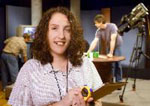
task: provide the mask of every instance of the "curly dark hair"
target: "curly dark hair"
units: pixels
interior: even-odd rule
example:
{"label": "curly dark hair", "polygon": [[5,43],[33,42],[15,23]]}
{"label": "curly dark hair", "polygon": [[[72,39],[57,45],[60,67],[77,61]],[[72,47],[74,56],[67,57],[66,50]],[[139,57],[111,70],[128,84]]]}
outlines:
{"label": "curly dark hair", "polygon": [[55,7],[57,8],[52,8],[47,11],[43,16],[38,26],[37,27],[35,34],[35,38],[32,45],[32,49],[33,57],[41,62],[43,65],[48,63],[52,63],[53,61],[53,57],[50,52],[50,49],[47,36],[48,31],[49,27],[49,21],[50,21],[53,14],[56,13],[61,13],[67,16],[69,23],[70,21],[71,29],[71,39],[70,44],[66,51],[66,55],[67,57],[73,65],[73,66],[77,66],[82,64],[82,59],[83,53],[85,49],[85,44],[83,38],[83,30],[80,25],[79,23],[73,15],[67,8],[63,7]]}

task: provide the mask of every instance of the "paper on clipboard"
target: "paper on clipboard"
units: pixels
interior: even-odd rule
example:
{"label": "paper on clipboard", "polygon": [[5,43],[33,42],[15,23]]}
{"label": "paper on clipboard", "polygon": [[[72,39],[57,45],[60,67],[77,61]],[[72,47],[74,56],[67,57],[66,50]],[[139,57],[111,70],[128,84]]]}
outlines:
{"label": "paper on clipboard", "polygon": [[96,90],[92,93],[92,96],[94,100],[95,101],[107,95],[108,94],[109,94],[115,90],[125,85],[127,82],[118,82],[116,83],[110,83],[106,84],[100,88]]}

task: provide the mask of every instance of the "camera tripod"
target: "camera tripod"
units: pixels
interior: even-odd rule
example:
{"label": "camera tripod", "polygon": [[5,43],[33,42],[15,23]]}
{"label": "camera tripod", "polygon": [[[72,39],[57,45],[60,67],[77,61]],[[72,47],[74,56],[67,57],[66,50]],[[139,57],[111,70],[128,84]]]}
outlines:
{"label": "camera tripod", "polygon": [[[139,31],[139,33],[137,35],[136,41],[134,45],[130,59],[129,68],[128,66],[129,70],[127,71],[126,83],[127,85],[129,75],[129,71],[131,71],[133,68],[134,72],[134,82],[132,86],[132,90],[135,91],[136,89],[136,77],[137,71],[136,70],[138,69],[141,55],[142,55],[147,58],[150,59],[150,57],[143,52],[142,50],[142,46],[145,33],[143,30],[141,31]],[[120,102],[123,102],[123,97],[126,87],[126,86],[125,84],[123,91],[122,90],[122,95],[119,96],[120,100]]]}

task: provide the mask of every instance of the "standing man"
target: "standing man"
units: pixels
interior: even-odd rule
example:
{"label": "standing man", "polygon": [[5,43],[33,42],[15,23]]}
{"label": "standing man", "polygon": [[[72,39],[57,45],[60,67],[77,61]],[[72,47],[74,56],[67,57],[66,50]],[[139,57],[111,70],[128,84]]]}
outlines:
{"label": "standing man", "polygon": [[[5,88],[8,83],[8,79],[12,80],[11,81],[11,83],[14,83],[18,74],[19,69],[18,64],[18,58],[19,54],[22,54],[22,56],[24,60],[25,63],[27,60],[27,47],[26,43],[29,39],[29,36],[20,37],[14,36],[15,37],[11,37],[7,39],[4,41],[5,45],[5,46],[1,55],[1,58],[4,64],[3,64],[1,68],[2,74],[2,83],[3,89]],[[10,78],[7,76],[10,75]]]}
{"label": "standing man", "polygon": [[[89,52],[93,51],[98,43],[100,39],[101,45],[101,49],[100,53],[102,54],[106,54],[108,58],[113,56],[114,55],[120,56],[121,54],[121,52],[120,47],[123,41],[121,36],[117,33],[118,28],[117,27],[114,23],[106,23],[105,18],[103,15],[99,14],[95,16],[94,21],[95,25],[97,28],[97,29],[94,40],[92,42],[88,51]],[[118,62],[116,62],[113,66],[113,75],[115,78],[116,82],[120,82],[122,79],[122,71],[121,64]]]}

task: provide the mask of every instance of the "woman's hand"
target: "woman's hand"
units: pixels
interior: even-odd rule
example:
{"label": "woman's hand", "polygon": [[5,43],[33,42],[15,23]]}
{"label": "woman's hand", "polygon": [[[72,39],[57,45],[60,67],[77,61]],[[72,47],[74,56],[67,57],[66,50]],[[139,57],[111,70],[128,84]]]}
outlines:
{"label": "woman's hand", "polygon": [[72,105],[70,106],[86,106],[85,103],[85,102],[81,93],[81,88],[74,88],[70,90],[69,90],[68,94],[62,99],[68,104],[70,105],[68,106]]}
{"label": "woman's hand", "polygon": [[81,90],[83,89],[79,88],[74,88],[70,90],[69,90],[68,94],[64,97],[62,101],[67,104],[64,106],[88,106],[89,102],[90,102],[94,99],[90,97],[87,101],[84,101],[84,99],[81,93]]}
{"label": "woman's hand", "polygon": [[93,101],[93,98],[92,97],[88,98],[87,102],[86,100],[85,102],[84,99],[81,93],[81,88],[74,88],[70,90],[69,91],[68,93],[61,101],[54,104],[51,106],[89,106],[89,102]]}

